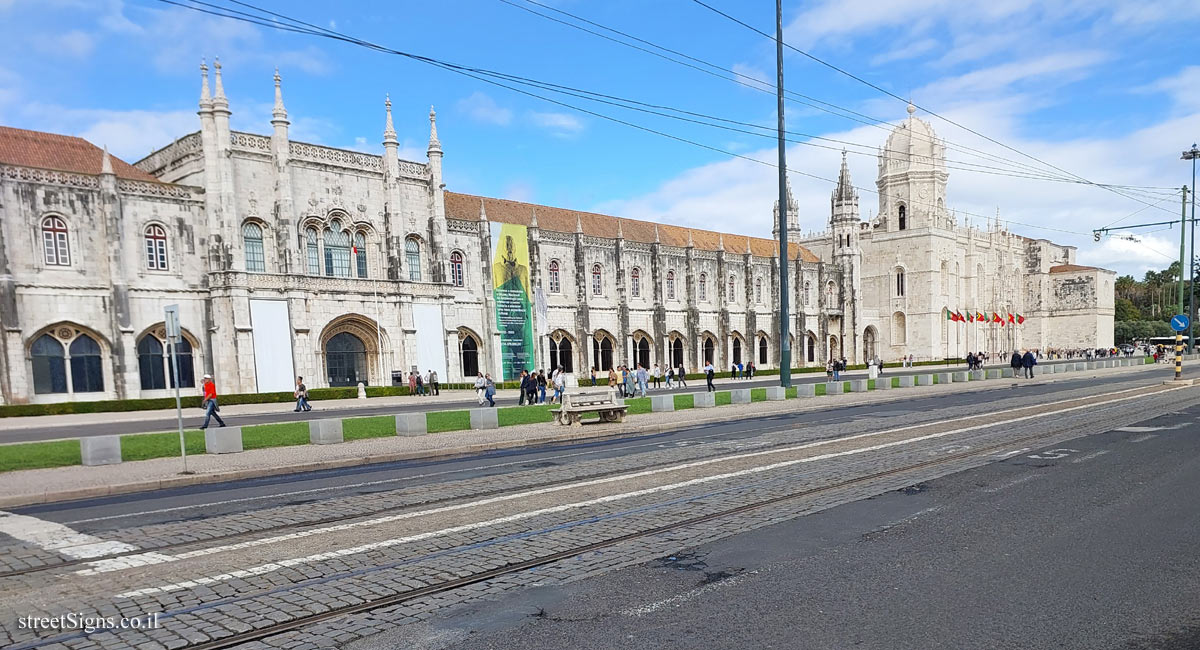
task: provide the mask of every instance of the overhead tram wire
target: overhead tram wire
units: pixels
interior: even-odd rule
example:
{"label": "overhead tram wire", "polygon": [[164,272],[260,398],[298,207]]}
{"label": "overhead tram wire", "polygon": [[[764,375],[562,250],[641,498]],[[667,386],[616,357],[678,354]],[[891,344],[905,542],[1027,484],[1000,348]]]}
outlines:
{"label": "overhead tram wire", "polygon": [[[1075,178],[1085,184],[1096,186],[1121,196],[1142,203],[1146,203],[1138,198],[1121,192],[1112,186],[1093,182],[1079,175],[1047,162],[1004,143],[931,110],[911,102],[911,101],[837,66],[796,47],[784,42],[785,47],[817,63],[852,79],[888,96],[912,105],[930,115],[1031,160],[1051,169]],[[709,4],[703,0],[691,0],[695,3],[723,17],[773,41],[775,37]],[[1171,210],[1156,205],[1155,207],[1169,213],[1174,214]]]}
{"label": "overhead tram wire", "polygon": [[[551,21],[594,35],[598,37],[728,81],[772,95],[776,92],[770,83],[718,65],[601,24],[558,8],[549,6],[533,0],[523,1],[563,15],[585,23],[707,67],[711,70],[626,42],[515,3],[511,0],[498,0],[501,2]],[[785,86],[784,91],[787,100],[890,133],[897,125],[848,108],[789,90]],[[1047,173],[1029,166],[991,153],[952,143],[943,139],[947,148],[995,162],[1011,164],[1023,170]],[[923,135],[917,135],[918,139],[927,142],[935,142]],[[728,74],[738,78],[730,78],[717,73]]]}
{"label": "overhead tram wire", "polygon": [[[337,40],[421,62],[502,88],[615,123],[724,155],[778,169],[776,164],[669,133],[555,99],[484,76],[488,72],[481,72],[459,65],[424,56],[401,51],[307,23],[236,0],[228,0],[239,5],[248,7],[295,24],[282,26],[274,22],[199,0],[186,0],[192,4],[186,4],[173,0],[157,0],[160,2],[199,12],[255,24],[274,29],[284,28],[288,31]],[[1009,220],[1004,222],[1037,229],[1083,236],[1085,233]],[[836,185],[836,180],[799,170],[789,168],[786,172]],[[954,213],[990,220],[991,217],[957,209]],[[878,195],[878,190],[859,186],[853,186],[860,191]],[[912,201],[913,204],[932,208],[936,207],[935,203]],[[195,5],[201,5],[214,8],[210,10]]]}

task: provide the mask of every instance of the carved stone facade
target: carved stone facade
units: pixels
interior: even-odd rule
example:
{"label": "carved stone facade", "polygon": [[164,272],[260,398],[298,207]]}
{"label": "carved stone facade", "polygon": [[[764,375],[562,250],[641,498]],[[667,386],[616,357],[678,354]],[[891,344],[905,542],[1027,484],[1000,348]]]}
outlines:
{"label": "carved stone facade", "polygon": [[[391,383],[395,371],[439,369],[441,382],[473,381],[472,367],[498,377],[501,365],[490,274],[491,221],[527,226],[533,285],[546,307],[534,314],[536,366],[564,365],[582,378],[592,366],[681,363],[693,371],[710,358],[719,369],[752,361],[762,368],[776,368],[780,360],[778,242],[444,191],[441,150],[432,109],[427,163],[400,161],[390,102],[386,102],[382,156],[292,141],[277,74],[271,136],[233,132],[217,63],[214,89],[203,71],[199,132],[185,135],[129,167],[79,139],[20,131],[46,149],[74,147],[88,165],[62,165],[54,155],[0,161],[0,389],[4,403],[168,396],[173,369],[164,359],[163,306],[178,303],[189,357],[181,385],[193,391],[203,373],[213,374],[222,393],[285,390],[301,374],[309,386]],[[862,224],[846,168],[831,205],[830,232],[792,243],[789,256],[793,365],[820,365],[832,357],[939,358],[977,349],[1111,344],[1113,289],[1111,272],[1074,265],[1074,249],[991,229],[960,228],[943,204],[946,177],[940,147],[925,123],[910,117],[880,153],[881,217]],[[967,326],[944,321],[944,309],[969,308],[1020,311],[1029,321],[980,343],[962,338]],[[788,235],[799,239],[798,208],[790,201]],[[904,270],[903,288],[897,296],[896,269]]]}

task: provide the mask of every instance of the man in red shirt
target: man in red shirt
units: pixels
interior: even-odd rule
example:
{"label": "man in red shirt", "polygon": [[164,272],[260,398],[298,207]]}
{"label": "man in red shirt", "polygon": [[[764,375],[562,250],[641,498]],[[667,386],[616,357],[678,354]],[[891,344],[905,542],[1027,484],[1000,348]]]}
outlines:
{"label": "man in red shirt", "polygon": [[200,429],[203,430],[207,428],[211,417],[215,419],[220,427],[227,426],[217,412],[219,408],[217,400],[216,388],[211,375],[206,374],[203,378],[203,389],[204,399],[202,404],[205,410],[205,417]]}

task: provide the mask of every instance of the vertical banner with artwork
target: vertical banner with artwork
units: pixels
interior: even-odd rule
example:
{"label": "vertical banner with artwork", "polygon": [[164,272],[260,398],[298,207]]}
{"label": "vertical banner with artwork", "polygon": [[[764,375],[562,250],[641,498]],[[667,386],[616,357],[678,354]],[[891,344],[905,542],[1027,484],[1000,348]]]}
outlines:
{"label": "vertical banner with artwork", "polygon": [[533,296],[531,284],[527,229],[524,225],[505,224],[490,222],[491,237],[492,283],[497,325],[500,336],[500,353],[504,381],[516,380],[523,369],[533,369],[534,361],[533,328],[532,324],[533,308]]}

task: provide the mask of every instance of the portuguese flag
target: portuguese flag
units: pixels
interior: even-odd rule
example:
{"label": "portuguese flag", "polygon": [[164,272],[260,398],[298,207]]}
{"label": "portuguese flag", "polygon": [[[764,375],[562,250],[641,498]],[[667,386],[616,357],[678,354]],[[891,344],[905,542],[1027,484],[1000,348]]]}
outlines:
{"label": "portuguese flag", "polygon": [[1026,320],[1025,319],[1022,315],[1018,314],[1017,313],[1016,320],[1017,324],[1022,324]]}

